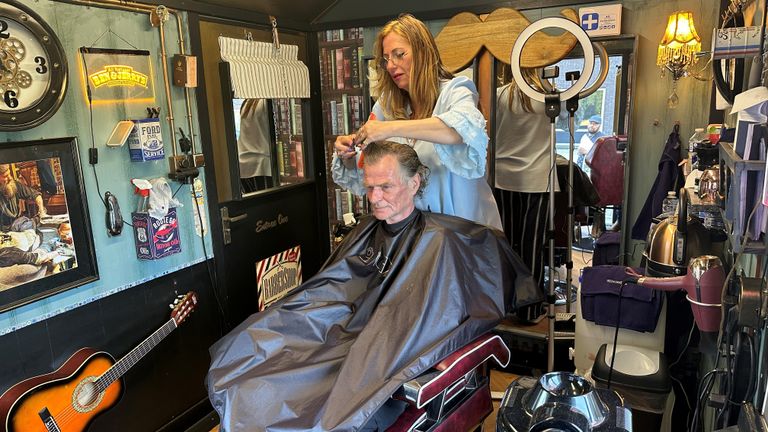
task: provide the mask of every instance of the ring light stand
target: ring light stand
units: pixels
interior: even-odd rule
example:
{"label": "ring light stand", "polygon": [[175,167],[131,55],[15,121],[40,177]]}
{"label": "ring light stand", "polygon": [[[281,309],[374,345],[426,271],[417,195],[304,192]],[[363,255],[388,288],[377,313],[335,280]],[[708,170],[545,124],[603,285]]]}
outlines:
{"label": "ring light stand", "polygon": [[[548,242],[549,279],[547,300],[548,306],[548,348],[547,367],[549,372],[554,369],[555,290],[554,247],[554,187],[557,180],[556,163],[555,119],[560,115],[561,102],[565,100],[569,115],[570,138],[569,151],[569,168],[568,201],[569,209],[568,222],[569,226],[566,287],[567,305],[570,305],[572,270],[571,244],[573,240],[573,160],[574,140],[572,135],[574,124],[574,114],[578,106],[578,99],[589,95],[602,85],[608,70],[607,55],[602,47],[598,49],[601,59],[601,73],[595,84],[584,90],[593,72],[595,51],[587,33],[577,24],[564,18],[550,17],[536,21],[523,30],[513,46],[510,63],[514,79],[520,90],[530,98],[545,104],[545,113],[550,119],[550,167],[548,193],[549,193],[547,238]],[[520,66],[521,54],[525,44],[536,32],[546,28],[558,28],[572,33],[580,44],[584,53],[584,68],[571,87],[561,93],[554,89],[548,93],[542,93],[533,88],[524,78]]]}

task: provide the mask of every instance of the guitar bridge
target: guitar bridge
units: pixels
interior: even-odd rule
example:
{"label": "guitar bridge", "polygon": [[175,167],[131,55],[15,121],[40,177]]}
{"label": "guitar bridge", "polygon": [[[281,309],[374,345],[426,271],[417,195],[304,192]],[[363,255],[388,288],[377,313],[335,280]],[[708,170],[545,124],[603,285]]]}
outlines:
{"label": "guitar bridge", "polygon": [[61,432],[61,430],[50,413],[47,407],[44,407],[38,414],[42,420],[45,427],[46,427],[46,431],[51,432]]}

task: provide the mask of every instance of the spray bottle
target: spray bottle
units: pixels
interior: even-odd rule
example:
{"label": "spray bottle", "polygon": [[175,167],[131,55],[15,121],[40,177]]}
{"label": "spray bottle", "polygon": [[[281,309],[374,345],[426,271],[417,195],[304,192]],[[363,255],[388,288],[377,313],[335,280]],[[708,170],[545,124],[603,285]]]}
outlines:
{"label": "spray bottle", "polygon": [[144,179],[132,179],[131,181],[135,188],[135,194],[139,196],[136,212],[139,213],[147,213],[149,209],[149,201],[150,193],[152,186],[150,182]]}

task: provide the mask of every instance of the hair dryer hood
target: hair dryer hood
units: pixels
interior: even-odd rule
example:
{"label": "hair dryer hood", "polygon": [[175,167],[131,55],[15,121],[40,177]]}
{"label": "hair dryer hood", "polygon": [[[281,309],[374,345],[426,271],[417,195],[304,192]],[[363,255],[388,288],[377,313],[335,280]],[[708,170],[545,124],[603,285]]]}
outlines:
{"label": "hair dryer hood", "polygon": [[667,278],[647,277],[638,278],[638,284],[649,288],[668,291],[683,290],[687,293],[686,297],[690,303],[696,323],[700,331],[707,332],[715,332],[719,331],[721,312],[721,295],[726,275],[721,261],[717,256],[706,255],[693,258],[689,265],[687,275]]}

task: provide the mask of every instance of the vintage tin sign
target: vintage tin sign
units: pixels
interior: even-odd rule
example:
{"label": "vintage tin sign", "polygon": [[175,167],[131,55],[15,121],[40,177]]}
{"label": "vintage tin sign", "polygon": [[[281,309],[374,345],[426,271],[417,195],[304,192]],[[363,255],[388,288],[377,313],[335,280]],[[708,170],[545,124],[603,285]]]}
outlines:
{"label": "vintage tin sign", "polygon": [[148,119],[133,120],[134,127],[128,138],[130,156],[131,160],[139,162],[162,159],[165,157],[162,138],[160,120],[156,118],[146,118]]}
{"label": "vintage tin sign", "polygon": [[176,208],[171,207],[166,216],[160,219],[156,219],[152,217],[147,213],[132,213],[132,219],[137,258],[147,260],[153,260],[177,253],[181,252],[181,247]]}
{"label": "vintage tin sign", "polygon": [[267,306],[283,297],[294,288],[299,286],[302,282],[300,245],[291,248],[256,263],[257,284],[257,288],[259,299],[259,310],[263,310]]}

